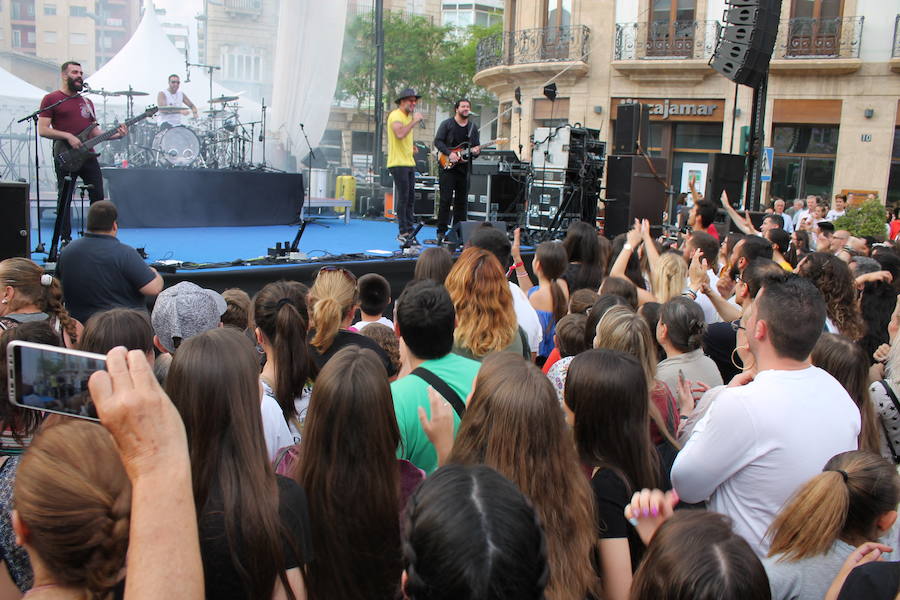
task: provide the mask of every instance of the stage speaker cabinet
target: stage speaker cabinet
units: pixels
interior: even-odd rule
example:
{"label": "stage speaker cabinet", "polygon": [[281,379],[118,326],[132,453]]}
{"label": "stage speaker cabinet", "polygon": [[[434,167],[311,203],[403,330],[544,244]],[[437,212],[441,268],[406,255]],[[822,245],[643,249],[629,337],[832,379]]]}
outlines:
{"label": "stage speaker cabinet", "polygon": [[499,173],[490,175],[471,174],[469,192],[467,202],[467,214],[470,219],[480,221],[516,221],[520,211],[520,206],[523,200],[522,191],[525,184],[508,173]]}
{"label": "stage speaker cabinet", "polygon": [[0,260],[15,257],[30,258],[30,219],[29,184],[17,182],[0,181]]}
{"label": "stage speaker cabinet", "polygon": [[473,233],[479,228],[488,226],[496,229],[507,235],[508,230],[506,222],[498,221],[488,221],[469,220],[454,224],[453,228],[460,243],[464,246],[468,243]]}
{"label": "stage speaker cabinet", "polygon": [[649,121],[649,107],[641,103],[620,103],[617,107],[617,114],[613,147],[613,152],[618,155],[628,155],[638,153],[638,148],[647,148],[650,134]]}
{"label": "stage speaker cabinet", "polygon": [[745,157],[741,155],[717,153],[710,153],[708,159],[707,177],[705,188],[705,197],[718,205],[723,190],[727,192],[728,200],[733,203],[739,202],[743,190],[745,171]]}
{"label": "stage speaker cabinet", "polygon": [[[607,174],[606,197],[604,201],[604,234],[610,239],[629,230],[634,219],[647,219],[656,234],[661,231],[662,215],[666,206],[665,186],[653,175],[653,169],[663,178],[668,170],[668,161],[662,158],[628,155],[624,156],[610,155],[607,159],[606,170]],[[652,163],[652,170],[648,160]]]}
{"label": "stage speaker cabinet", "polygon": [[758,87],[767,74],[777,35],[781,10],[782,0],[727,0],[727,5],[724,15],[724,24],[715,51],[709,63],[712,68],[734,82],[752,87]]}
{"label": "stage speaker cabinet", "polygon": [[433,218],[436,216],[436,201],[437,195],[436,190],[436,186],[432,186],[417,184],[414,190],[414,216],[418,216]]}

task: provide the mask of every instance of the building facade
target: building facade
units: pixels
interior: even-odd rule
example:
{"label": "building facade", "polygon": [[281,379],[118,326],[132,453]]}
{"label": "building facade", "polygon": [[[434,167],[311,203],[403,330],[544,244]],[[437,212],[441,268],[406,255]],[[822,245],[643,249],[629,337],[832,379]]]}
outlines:
{"label": "building facade", "polygon": [[[601,139],[613,140],[618,103],[634,100],[651,105],[650,155],[668,158],[668,180],[681,190],[685,163],[705,163],[708,152],[742,153],[742,131],[750,125],[752,89],[732,83],[709,67],[725,7],[723,0],[505,0],[504,33],[480,44],[475,81],[499,97],[501,112],[510,109],[501,122],[501,135],[512,138],[511,149],[522,143],[526,157],[531,156],[529,139],[536,127],[576,123],[601,130]],[[891,202],[900,202],[900,45],[898,29],[900,6],[895,2],[872,2],[864,0],[784,0],[777,40],[770,67],[765,120],[765,145],[774,147],[772,183],[763,187],[763,197],[779,196],[789,199],[812,194],[827,196],[842,192],[873,192]],[[544,97],[542,89],[551,78],[557,83],[559,96],[553,103]],[[521,105],[514,98],[516,87],[521,89]]]}
{"label": "building facade", "polygon": [[95,71],[104,64],[125,45],[139,22],[140,0],[0,0],[0,66],[31,83],[46,90],[58,86],[60,64],[67,60],[75,60],[81,63],[86,73]]}
{"label": "building facade", "polygon": [[451,26],[463,29],[470,26],[489,27],[503,22],[503,16],[504,0],[481,0],[477,2],[468,2],[456,0],[443,0],[441,11],[442,25]]}
{"label": "building facade", "polygon": [[277,37],[279,0],[204,0],[204,11],[200,19],[198,31],[199,56],[202,63],[220,67],[213,75],[214,80],[229,89],[246,92],[248,96],[258,101],[272,99],[274,64]]}

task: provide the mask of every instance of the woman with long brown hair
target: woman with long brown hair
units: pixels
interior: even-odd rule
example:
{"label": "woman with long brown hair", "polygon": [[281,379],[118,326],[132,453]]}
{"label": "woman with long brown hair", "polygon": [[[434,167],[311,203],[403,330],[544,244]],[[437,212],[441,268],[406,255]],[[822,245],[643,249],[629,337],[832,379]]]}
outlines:
{"label": "woman with long brown hair", "polygon": [[402,570],[399,517],[407,495],[422,477],[422,472],[396,457],[400,434],[385,370],[373,352],[356,347],[347,347],[335,354],[320,372],[314,387],[294,477],[308,493],[315,561],[309,565],[306,582],[312,598],[391,599],[396,596]]}
{"label": "woman with long brown hair", "polygon": [[75,347],[82,329],[82,324],[70,316],[63,304],[62,288],[59,280],[48,273],[33,261],[23,258],[10,258],[0,262],[0,324],[1,331],[15,326],[19,323],[37,320],[48,320],[51,326],[58,334],[67,347]]}
{"label": "woman with long brown hair", "polygon": [[[897,506],[900,501],[900,477],[891,462],[876,454],[859,450],[838,454],[828,461],[823,470],[800,488],[786,504],[769,528],[771,543],[768,557],[763,561],[769,576],[774,598],[818,599],[824,597],[833,577],[856,546],[868,541],[876,541],[892,529],[897,517]],[[897,537],[891,540],[884,540],[893,546]]]}
{"label": "woman with long brown hair", "polygon": [[605,598],[619,600],[626,598],[633,573],[637,568],[644,551],[644,546],[634,528],[625,520],[623,511],[635,491],[659,486],[659,459],[650,439],[647,376],[637,359],[623,352],[603,349],[592,349],[578,355],[570,362],[564,395],[566,419],[573,428],[574,437],[582,465],[588,470],[598,510],[600,538],[600,564]]}
{"label": "woman with long brown hair", "polygon": [[528,343],[523,341],[524,334],[519,330],[512,295],[499,262],[493,254],[480,248],[469,247],[458,258],[446,280],[446,286],[456,310],[457,323],[454,335],[454,352],[479,361],[490,352],[509,351],[524,355],[528,352]]}
{"label": "woman with long brown hair", "polygon": [[309,521],[303,489],[292,480],[276,475],[268,459],[260,410],[261,392],[256,351],[249,339],[233,328],[217,328],[187,339],[179,346],[166,380],[166,391],[181,415],[185,425],[191,460],[194,495],[197,511],[207,596],[211,598],[305,598],[305,591],[301,568],[310,558]]}
{"label": "woman with long brown hair", "polygon": [[596,575],[590,562],[595,545],[595,519],[590,488],[580,470],[575,446],[565,424],[556,394],[549,381],[537,367],[510,353],[498,353],[485,358],[476,380],[448,462],[463,464],[484,464],[492,467],[518,485],[519,489],[533,502],[545,529],[550,576],[546,594],[549,599],[582,600],[596,591]]}
{"label": "woman with long brown hair", "polygon": [[356,276],[348,270],[341,267],[325,266],[318,271],[314,284],[309,293],[310,337],[309,342],[311,359],[319,370],[341,349],[350,345],[355,345],[373,350],[383,363],[389,376],[394,376],[397,371],[384,351],[372,340],[354,331],[349,330],[359,304],[359,298]]}
{"label": "woman with long brown hair", "polygon": [[20,463],[14,489],[12,521],[18,543],[26,549],[35,569],[34,583],[25,596],[32,598],[89,598],[97,600],[111,598],[113,590],[123,579],[129,536],[131,505],[131,486],[111,435],[99,425],[76,419],[65,419],[38,434]]}
{"label": "woman with long brown hair", "polygon": [[878,421],[869,392],[869,360],[861,346],[842,336],[830,333],[822,333],[810,356],[812,364],[830,373],[846,390],[861,412],[861,427],[858,448],[879,455],[880,447]]}
{"label": "woman with long brown hair", "polygon": [[796,273],[802,277],[809,279],[823,295],[826,303],[826,330],[832,333],[839,333],[854,341],[860,340],[865,333],[865,324],[861,316],[853,277],[848,265],[832,254],[821,252],[813,252],[805,257],[797,266]]}
{"label": "woman with long brown hair", "polygon": [[555,347],[554,339],[556,324],[567,312],[568,298],[568,288],[565,280],[561,279],[567,265],[565,248],[558,242],[543,242],[537,247],[532,267],[538,279],[538,285],[531,288],[527,292],[530,303],[537,313],[543,329],[543,338],[539,348],[538,355],[546,360]]}
{"label": "woman with long brown hair", "polygon": [[260,377],[265,395],[277,402],[295,440],[299,440],[308,407],[312,379],[315,374],[315,366],[311,358],[307,342],[308,326],[307,297],[309,290],[304,284],[292,281],[281,281],[268,284],[255,296],[253,303],[253,316],[256,326],[256,339],[265,352],[267,360]]}

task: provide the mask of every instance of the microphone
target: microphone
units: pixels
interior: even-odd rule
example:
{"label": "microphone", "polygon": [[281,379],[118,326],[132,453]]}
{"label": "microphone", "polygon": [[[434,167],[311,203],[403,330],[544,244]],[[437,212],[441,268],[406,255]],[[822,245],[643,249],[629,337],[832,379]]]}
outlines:
{"label": "microphone", "polygon": [[88,92],[91,88],[89,84],[85,81],[83,83],[82,81],[83,90],[88,90]]}
{"label": "microphone", "polygon": [[304,125],[303,123],[299,123],[299,124],[302,130],[303,128],[304,130]]}

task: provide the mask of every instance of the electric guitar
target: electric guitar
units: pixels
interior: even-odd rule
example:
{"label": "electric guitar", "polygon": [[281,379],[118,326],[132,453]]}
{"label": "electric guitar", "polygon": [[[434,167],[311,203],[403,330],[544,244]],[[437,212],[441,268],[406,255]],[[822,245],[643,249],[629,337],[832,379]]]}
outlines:
{"label": "electric guitar", "polygon": [[[438,151],[436,152],[438,162],[441,168],[445,170],[449,170],[454,168],[461,163],[468,162],[471,158],[471,152],[467,142],[451,149],[450,153],[457,152],[460,156],[460,160],[454,163],[450,161],[449,154],[445,154]],[[507,143],[510,139],[506,138],[498,138],[481,145],[481,149],[486,149],[499,144]]]}
{"label": "electric guitar", "polygon": [[[83,144],[78,148],[72,148],[65,140],[55,140],[53,144],[53,155],[55,163],[62,171],[77,172],[89,158],[100,155],[92,150],[97,145],[110,139],[117,133],[118,126],[88,140],[91,131],[97,126],[94,122],[76,136]],[[150,106],[143,113],[125,121],[124,125],[130,127],[140,121],[156,114],[159,109],[155,106]]]}

